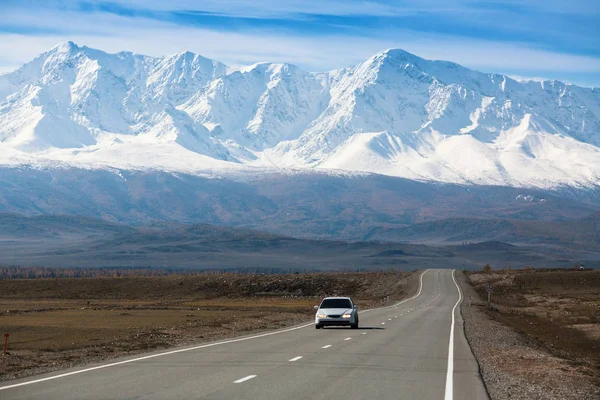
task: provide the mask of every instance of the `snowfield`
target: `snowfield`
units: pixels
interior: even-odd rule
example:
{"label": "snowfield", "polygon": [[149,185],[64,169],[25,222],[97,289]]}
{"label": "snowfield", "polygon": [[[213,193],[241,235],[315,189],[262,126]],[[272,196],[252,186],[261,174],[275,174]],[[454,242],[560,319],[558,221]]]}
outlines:
{"label": "snowfield", "polygon": [[385,50],[355,67],[323,73],[308,73],[293,65],[262,63],[234,70],[221,63],[189,52],[158,58],[123,52],[113,55],[69,42],[60,44],[14,72],[0,75],[0,166],[72,167],[87,169],[154,170],[205,176],[242,173],[247,174],[295,170],[374,173],[424,181],[539,188],[572,187],[600,187],[600,89],[574,86],[555,81],[519,82],[503,75],[479,73],[450,62],[426,60],[401,50]]}

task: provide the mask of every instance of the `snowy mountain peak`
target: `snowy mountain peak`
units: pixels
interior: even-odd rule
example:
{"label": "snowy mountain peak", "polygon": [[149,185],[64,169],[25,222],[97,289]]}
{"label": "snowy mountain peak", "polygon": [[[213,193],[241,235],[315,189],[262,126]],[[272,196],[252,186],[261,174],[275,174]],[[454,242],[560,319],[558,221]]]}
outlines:
{"label": "snowy mountain peak", "polygon": [[59,43],[48,52],[51,53],[59,53],[66,54],[70,55],[80,50],[80,49],[74,42],[70,41],[65,41],[67,42],[61,42]]}
{"label": "snowy mountain peak", "polygon": [[153,69],[149,73],[146,83],[151,93],[152,99],[165,99],[177,105],[186,101],[210,82],[226,74],[228,67],[224,64],[203,57],[187,51],[162,58],[155,64]]}
{"label": "snowy mountain peak", "polygon": [[293,64],[283,63],[260,62],[251,65],[239,68],[238,71],[243,74],[252,73],[265,74],[270,75],[279,73],[280,74],[292,74],[294,73],[307,74],[307,72],[302,71],[299,67]]}
{"label": "snowy mountain peak", "polygon": [[374,58],[383,58],[389,60],[399,61],[414,62],[422,61],[425,60],[413,54],[402,49],[396,48],[391,48],[383,51],[374,56]]}
{"label": "snowy mountain peak", "polygon": [[433,76],[436,76],[438,71],[443,70],[450,70],[479,75],[486,75],[481,73],[468,69],[458,64],[449,61],[431,60],[425,59],[402,49],[391,48],[383,51],[370,58],[381,65],[388,64],[393,66],[406,68],[408,66],[412,65]]}
{"label": "snowy mountain peak", "polygon": [[226,65],[217,61],[209,59],[198,54],[194,53],[190,51],[184,51],[168,56],[164,57],[164,60],[169,62],[176,63],[181,67],[184,67],[192,65],[201,66],[206,66],[211,65],[214,67],[220,67]]}
{"label": "snowy mountain peak", "polygon": [[264,62],[236,69],[188,51],[162,57],[150,57],[127,52],[112,54],[64,41],[12,73],[0,75],[0,164],[37,163],[50,166],[58,162],[87,167],[149,168],[197,173],[208,169],[281,168],[337,169],[380,173],[422,180],[483,184],[547,187],[566,185],[591,187],[600,185],[600,91],[555,81],[519,82],[503,75],[477,72],[451,62],[427,60],[400,49],[388,49],[355,66],[326,73],[309,73],[292,64]]}

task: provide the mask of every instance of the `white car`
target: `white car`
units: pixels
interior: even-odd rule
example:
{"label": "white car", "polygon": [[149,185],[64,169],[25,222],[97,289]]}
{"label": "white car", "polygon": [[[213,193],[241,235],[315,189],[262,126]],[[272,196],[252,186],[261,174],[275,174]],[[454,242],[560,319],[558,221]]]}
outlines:
{"label": "white car", "polygon": [[315,318],[315,328],[319,329],[325,326],[349,326],[354,329],[358,328],[359,320],[357,306],[353,304],[352,300],[348,297],[328,297],[323,299],[320,306],[313,306],[317,310]]}

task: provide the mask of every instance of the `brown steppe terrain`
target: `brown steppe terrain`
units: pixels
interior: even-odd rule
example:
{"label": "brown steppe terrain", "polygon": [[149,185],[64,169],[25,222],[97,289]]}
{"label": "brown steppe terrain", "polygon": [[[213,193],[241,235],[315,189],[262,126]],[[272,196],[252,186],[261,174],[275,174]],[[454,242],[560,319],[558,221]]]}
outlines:
{"label": "brown steppe terrain", "polygon": [[[477,293],[466,292],[467,300],[462,309],[465,316],[467,336],[480,363],[483,376],[493,399],[513,398],[579,399],[600,397],[600,270],[506,270],[468,273],[466,277]],[[487,284],[492,284],[491,307],[487,305]],[[473,304],[469,308],[468,303],[471,294]]]}
{"label": "brown steppe terrain", "polygon": [[343,295],[352,296],[361,309],[377,306],[412,295],[417,285],[414,273],[382,272],[364,273],[326,273],[271,275],[241,275],[227,274],[190,276],[13,280],[0,280],[0,333],[9,332],[8,354],[0,355],[0,381],[168,347],[188,345],[293,325],[311,319],[314,312],[313,307],[324,296]]}

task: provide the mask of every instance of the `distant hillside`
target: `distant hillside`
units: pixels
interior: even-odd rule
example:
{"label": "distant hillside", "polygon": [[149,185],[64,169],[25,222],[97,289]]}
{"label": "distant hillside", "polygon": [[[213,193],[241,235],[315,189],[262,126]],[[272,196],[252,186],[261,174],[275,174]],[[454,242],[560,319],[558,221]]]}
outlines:
{"label": "distant hillside", "polygon": [[21,236],[31,238],[54,236],[65,236],[70,234],[81,235],[105,234],[109,233],[116,234],[118,233],[127,234],[135,233],[135,229],[125,225],[117,224],[99,219],[84,217],[72,216],[39,215],[26,218],[20,215],[7,213],[0,213],[0,238],[5,235],[18,237]]}
{"label": "distant hillside", "polygon": [[285,236],[353,241],[369,239],[367,234],[376,228],[387,229],[452,218],[564,221],[584,218],[600,209],[600,192],[550,192],[494,186],[469,186],[420,182],[378,175],[340,175],[296,173],[290,175],[268,174],[257,177],[249,175],[216,179],[191,175],[136,171],[101,171],[70,169],[38,169],[33,168],[0,168],[0,212],[28,215],[73,215],[97,218],[134,225],[146,225],[158,223],[194,224],[201,223],[220,226],[240,227],[278,233]]}
{"label": "distant hillside", "polygon": [[[300,239],[246,229],[219,227],[204,224],[182,225],[163,223],[148,227],[131,227],[88,218],[54,216],[34,217],[0,214],[0,265],[63,267],[171,268],[276,270],[281,272],[313,270],[361,270],[399,268],[408,270],[432,267],[479,269],[486,263],[501,266],[510,264],[514,267],[529,265],[541,267],[567,267],[582,257],[580,253],[553,250],[532,246],[518,246],[496,241],[486,241],[469,245],[431,246],[420,244],[385,242],[352,242]],[[593,253],[586,252],[586,260]],[[417,226],[415,231],[420,231],[421,227]]]}
{"label": "distant hillside", "polygon": [[498,241],[517,244],[538,245],[545,245],[592,250],[600,250],[600,213],[596,213],[586,218],[573,221],[536,221],[499,219],[453,218],[417,224],[404,227],[376,228],[370,231],[363,239],[368,240],[376,240],[446,244],[467,242]]}

